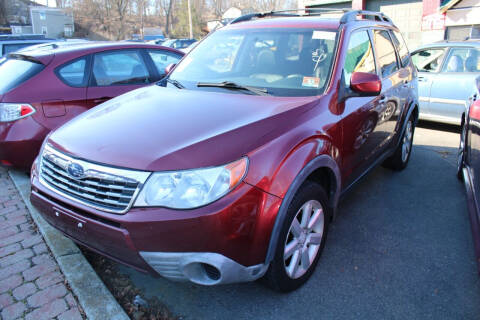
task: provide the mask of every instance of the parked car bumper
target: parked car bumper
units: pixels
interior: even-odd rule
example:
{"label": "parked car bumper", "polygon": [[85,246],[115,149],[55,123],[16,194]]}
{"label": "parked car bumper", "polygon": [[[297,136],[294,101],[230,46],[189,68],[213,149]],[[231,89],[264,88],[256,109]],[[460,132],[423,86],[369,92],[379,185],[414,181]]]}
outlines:
{"label": "parked car bumper", "polygon": [[0,163],[13,166],[22,169],[29,169],[37,155],[43,141],[49,131],[44,127],[39,124],[31,117],[12,122],[4,122],[0,123]]}
{"label": "parked car bumper", "polygon": [[113,259],[142,271],[161,275],[173,280],[186,280],[205,285],[210,285],[254,280],[262,276],[266,270],[265,259],[271,232],[281,200],[246,183],[242,183],[227,196],[210,205],[195,210],[175,210],[163,208],[133,208],[125,214],[117,214],[102,212],[58,195],[40,182],[34,170],[32,177],[32,186],[31,201],[49,223],[75,241]]}

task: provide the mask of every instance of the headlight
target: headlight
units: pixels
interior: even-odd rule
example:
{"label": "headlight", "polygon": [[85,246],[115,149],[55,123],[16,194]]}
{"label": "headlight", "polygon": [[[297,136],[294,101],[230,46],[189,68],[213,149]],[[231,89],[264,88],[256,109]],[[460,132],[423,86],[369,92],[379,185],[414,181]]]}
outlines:
{"label": "headlight", "polygon": [[243,179],[247,171],[248,162],[248,158],[245,157],[241,159],[224,166],[171,172],[160,172],[152,174],[144,186],[135,203],[135,207],[160,206],[178,209],[190,209],[206,205],[215,201],[224,196],[239,184]]}

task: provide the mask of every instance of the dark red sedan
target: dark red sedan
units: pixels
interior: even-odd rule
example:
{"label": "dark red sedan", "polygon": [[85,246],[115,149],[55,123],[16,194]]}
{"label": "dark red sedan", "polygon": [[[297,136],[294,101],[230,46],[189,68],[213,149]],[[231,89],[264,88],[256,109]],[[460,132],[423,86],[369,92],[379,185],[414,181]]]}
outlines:
{"label": "dark red sedan", "polygon": [[183,56],[182,52],[169,48],[144,44],[91,42],[93,43],[64,46],[51,46],[9,55],[6,59],[0,60],[0,164],[26,169],[30,167],[39,150],[43,140],[49,132],[79,114],[101,103],[126,92],[156,82],[165,76],[165,66],[176,62]]}

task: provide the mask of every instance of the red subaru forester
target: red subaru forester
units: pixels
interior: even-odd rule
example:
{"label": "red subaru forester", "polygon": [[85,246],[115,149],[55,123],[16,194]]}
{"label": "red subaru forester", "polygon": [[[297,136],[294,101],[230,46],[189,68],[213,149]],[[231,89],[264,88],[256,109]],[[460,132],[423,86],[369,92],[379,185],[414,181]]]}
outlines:
{"label": "red subaru forester", "polygon": [[274,12],[243,16],[207,37],[172,70],[158,85],[132,91],[81,115],[55,131],[47,138],[33,167],[31,200],[48,222],[79,243],[132,267],[175,280],[186,280],[205,285],[250,281],[263,277],[271,287],[281,291],[295,290],[312,275],[324,247],[329,224],[334,217],[340,196],[369,170],[380,163],[395,170],[406,168],[411,152],[414,129],[418,115],[417,78],[408,51],[398,29],[381,13],[342,10],[341,18],[330,19],[328,14],[340,11],[310,11],[306,14]]}

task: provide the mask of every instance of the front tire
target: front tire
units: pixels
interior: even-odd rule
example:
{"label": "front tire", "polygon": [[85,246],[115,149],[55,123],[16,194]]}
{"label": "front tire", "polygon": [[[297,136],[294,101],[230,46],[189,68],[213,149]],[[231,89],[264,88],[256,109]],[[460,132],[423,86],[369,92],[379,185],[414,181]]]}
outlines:
{"label": "front tire", "polygon": [[413,139],[415,127],[415,123],[412,115],[407,122],[404,132],[402,136],[399,144],[393,155],[386,159],[382,166],[398,171],[405,169],[408,164],[412,149],[413,145]]}
{"label": "front tire", "polygon": [[314,271],[324,247],[331,215],[329,210],[327,196],[322,186],[313,182],[307,181],[299,189],[289,205],[285,220],[282,227],[274,257],[264,278],[267,285],[273,289],[282,292],[290,292],[302,286],[310,277]]}

